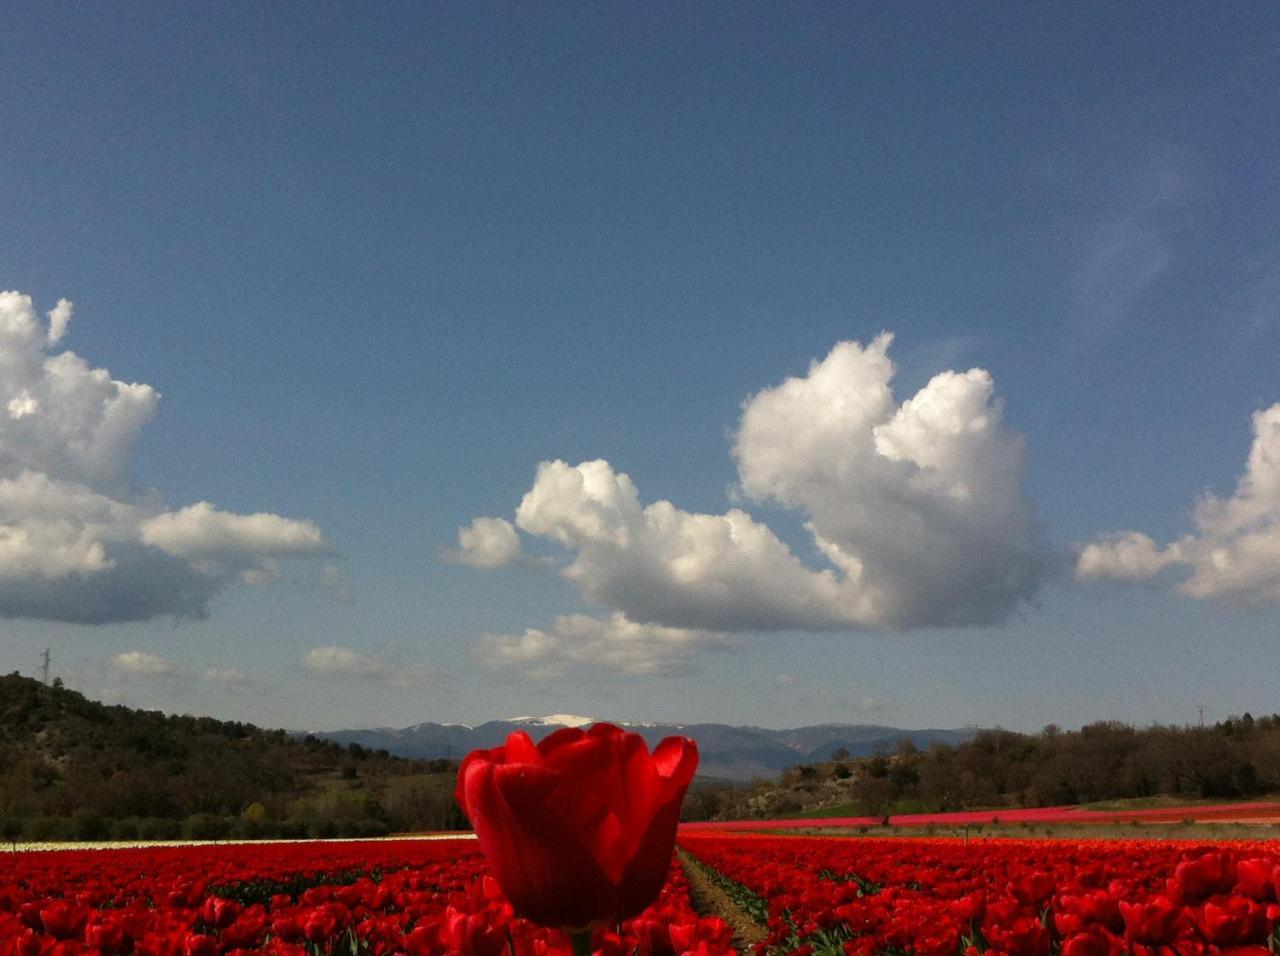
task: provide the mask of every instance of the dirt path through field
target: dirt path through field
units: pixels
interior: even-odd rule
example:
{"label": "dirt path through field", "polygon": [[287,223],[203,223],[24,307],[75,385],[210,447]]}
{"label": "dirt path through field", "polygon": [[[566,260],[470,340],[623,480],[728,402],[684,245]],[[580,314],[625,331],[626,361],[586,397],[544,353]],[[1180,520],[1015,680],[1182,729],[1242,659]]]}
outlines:
{"label": "dirt path through field", "polygon": [[734,930],[733,945],[740,954],[750,952],[755,944],[764,940],[767,934],[766,929],[758,924],[733,902],[726,892],[715,884],[705,871],[704,867],[683,850],[676,850],[690,887],[690,895],[695,908],[700,914],[720,917]]}

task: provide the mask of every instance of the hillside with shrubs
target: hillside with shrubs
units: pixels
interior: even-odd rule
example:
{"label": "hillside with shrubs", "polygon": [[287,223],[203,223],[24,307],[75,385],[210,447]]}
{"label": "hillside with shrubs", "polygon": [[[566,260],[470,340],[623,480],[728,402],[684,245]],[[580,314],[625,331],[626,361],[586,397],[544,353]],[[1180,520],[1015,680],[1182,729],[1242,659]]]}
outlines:
{"label": "hillside with shrubs", "polygon": [[814,815],[852,815],[877,817],[897,813],[931,813],[980,808],[1058,806],[1137,798],[1244,799],[1280,792],[1280,714],[1254,718],[1248,713],[1205,727],[1153,726],[1139,729],[1119,722],[1098,722],[1069,732],[1052,725],[1033,735],[998,729],[979,731],[971,741],[955,746],[936,744],[923,751],[904,739],[893,750],[855,761],[842,752],[829,761],[798,764],[774,780],[761,780],[750,786],[709,783],[695,784],[685,805],[688,820],[723,820]]}
{"label": "hillside with shrubs", "polygon": [[207,717],[173,716],[95,702],[55,681],[51,687],[16,673],[0,677],[0,835],[6,840],[325,837],[366,836],[466,826],[451,796],[457,762],[402,759],[353,744],[349,746]]}

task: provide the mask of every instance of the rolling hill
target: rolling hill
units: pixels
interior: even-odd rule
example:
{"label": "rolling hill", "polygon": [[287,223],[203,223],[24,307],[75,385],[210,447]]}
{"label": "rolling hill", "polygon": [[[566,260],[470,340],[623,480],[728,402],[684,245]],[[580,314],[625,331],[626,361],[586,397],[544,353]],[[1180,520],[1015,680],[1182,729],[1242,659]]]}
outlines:
{"label": "rolling hill", "polygon": [[452,796],[455,766],[450,762],[409,760],[373,750],[205,717],[179,716],[98,703],[55,683],[52,687],[15,673],[0,677],[0,835],[40,840],[197,836],[305,836],[362,835],[463,825]]}

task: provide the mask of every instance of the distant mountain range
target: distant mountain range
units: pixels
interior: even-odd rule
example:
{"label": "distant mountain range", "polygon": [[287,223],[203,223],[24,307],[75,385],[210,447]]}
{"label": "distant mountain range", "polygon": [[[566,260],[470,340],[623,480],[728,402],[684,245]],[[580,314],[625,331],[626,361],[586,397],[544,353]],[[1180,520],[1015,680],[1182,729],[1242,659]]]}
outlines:
{"label": "distant mountain range", "polygon": [[[781,730],[710,723],[681,725],[613,722],[645,737],[651,746],[670,734],[690,737],[698,743],[701,756],[699,777],[739,781],[773,777],[790,766],[828,759],[842,747],[853,757],[864,757],[891,750],[903,738],[909,739],[921,750],[936,742],[954,746],[971,739],[974,731],[938,729],[911,730],[877,725],[824,724]],[[441,757],[460,758],[473,749],[494,747],[504,742],[510,732],[523,729],[538,741],[560,727],[589,725],[595,720],[575,715],[559,714],[542,717],[523,716],[489,722],[476,726],[427,722],[400,729],[382,728],[359,730],[313,731],[313,735],[345,744],[355,743],[374,750],[384,749],[397,756],[429,759]]]}

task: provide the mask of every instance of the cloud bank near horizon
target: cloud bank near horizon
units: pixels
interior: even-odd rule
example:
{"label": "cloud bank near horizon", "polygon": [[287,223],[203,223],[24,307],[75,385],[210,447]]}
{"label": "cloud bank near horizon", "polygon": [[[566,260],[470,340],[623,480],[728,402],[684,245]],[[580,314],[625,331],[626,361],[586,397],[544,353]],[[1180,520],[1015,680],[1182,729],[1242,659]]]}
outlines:
{"label": "cloud bank near horizon", "polygon": [[1184,573],[1176,589],[1186,596],[1246,607],[1262,607],[1280,604],[1280,402],[1252,414],[1253,439],[1243,473],[1232,496],[1222,499],[1206,492],[1193,511],[1194,531],[1163,547],[1143,532],[1130,530],[1103,535],[1080,547],[1075,573],[1078,579],[1108,579],[1124,583],[1148,582],[1167,571]]}
{"label": "cloud bank near horizon", "polygon": [[30,295],[0,291],[0,617],[40,619],[89,624],[146,620],[157,616],[206,617],[211,599],[234,584],[262,584],[280,575],[280,559],[324,555],[330,551],[317,525],[268,513],[241,515],[219,510],[207,501],[167,511],[156,492],[141,492],[130,486],[128,468],[138,436],[153,416],[160,396],[150,385],[120,382],[71,351],[53,352],[67,333],[74,305],[64,298],[48,313],[48,327],[40,321]]}
{"label": "cloud bank near horizon", "polygon": [[868,345],[841,341],[803,377],[792,377],[747,399],[733,442],[741,495],[750,502],[776,505],[804,516],[814,553],[805,561],[768,527],[739,507],[718,515],[687,512],[667,500],[645,504],[632,480],[603,459],[572,465],[560,460],[542,461],[512,520],[485,517],[460,530],[457,560],[479,567],[501,567],[521,554],[518,532],[557,544],[571,558],[562,571],[588,601],[612,609],[608,618],[561,617],[550,631],[531,629],[520,635],[487,635],[479,654],[489,664],[555,665],[591,660],[628,672],[661,671],[730,633],[856,629],[897,632],[921,628],[997,625],[1035,594],[1050,566],[1049,547],[1022,487],[1025,469],[1024,439],[1005,425],[991,375],[981,369],[942,372],[901,405],[892,396],[891,335],[885,332]]}

